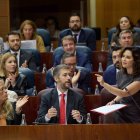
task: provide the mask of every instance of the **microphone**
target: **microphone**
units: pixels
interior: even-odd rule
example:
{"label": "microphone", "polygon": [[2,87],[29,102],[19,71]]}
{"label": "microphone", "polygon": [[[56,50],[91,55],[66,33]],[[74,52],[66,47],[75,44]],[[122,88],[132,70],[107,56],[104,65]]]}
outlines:
{"label": "microphone", "polygon": [[125,89],[127,93],[131,98],[136,106],[139,110],[140,112],[140,107],[133,97],[129,92],[127,88],[125,86],[124,90]]}

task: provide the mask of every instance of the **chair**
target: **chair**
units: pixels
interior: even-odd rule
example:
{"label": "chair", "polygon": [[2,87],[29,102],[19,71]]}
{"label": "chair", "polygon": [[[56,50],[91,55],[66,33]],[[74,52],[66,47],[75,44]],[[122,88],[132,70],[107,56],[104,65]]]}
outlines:
{"label": "chair", "polygon": [[19,70],[19,72],[23,74],[27,77],[27,81],[28,89],[27,88],[26,93],[28,96],[32,96],[33,88],[35,84],[34,75],[34,71],[33,71],[28,68],[26,68],[20,67]]}
{"label": "chair", "polygon": [[93,51],[92,54],[92,61],[93,69],[94,73],[96,71],[98,71],[99,64],[101,61],[102,65],[104,71],[105,70],[107,65],[109,52],[107,51]]}
{"label": "chair", "polygon": [[40,100],[38,96],[30,96],[28,101],[22,108],[22,113],[24,113],[26,118],[26,121],[28,125],[32,125],[33,123],[34,122],[35,122],[36,117],[37,119],[37,111],[39,110]]}
{"label": "chair", "polygon": [[44,73],[35,72],[34,76],[35,82],[35,84],[37,91],[38,92],[44,89],[46,89],[46,74]]}
{"label": "chair", "polygon": [[[110,28],[108,31],[108,44],[109,46],[112,38],[113,33],[116,32],[116,27],[112,27],[114,28]],[[140,33],[140,28],[136,27],[134,27],[134,30],[139,33]]]}
{"label": "chair", "polygon": [[39,34],[42,38],[44,42],[44,46],[45,45],[48,52],[50,51],[51,47],[51,42],[50,33],[45,29],[41,28],[37,28],[37,31],[36,29],[38,36]]}
{"label": "chair", "polygon": [[53,66],[53,53],[51,52],[47,52],[43,53],[40,53],[41,59],[41,71],[42,69],[43,64],[46,64],[46,68],[49,69]]}

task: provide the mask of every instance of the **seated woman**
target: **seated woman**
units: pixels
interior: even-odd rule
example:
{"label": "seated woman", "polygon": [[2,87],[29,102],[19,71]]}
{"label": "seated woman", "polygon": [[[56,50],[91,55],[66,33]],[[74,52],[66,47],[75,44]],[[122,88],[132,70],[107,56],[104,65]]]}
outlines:
{"label": "seated woman", "polygon": [[26,20],[21,24],[20,28],[21,38],[23,40],[36,40],[36,47],[39,52],[46,52],[46,50],[43,40],[41,36],[37,35],[36,30],[37,27],[36,26],[34,22],[30,20]]}
{"label": "seated woman", "polygon": [[140,34],[134,29],[134,25],[130,18],[127,16],[122,16],[119,20],[118,25],[117,23],[116,29],[117,29],[115,33],[113,33],[111,41],[111,46],[120,46],[119,40],[119,36],[120,32],[122,32],[124,30],[128,30],[132,31],[133,35],[133,40],[134,40],[133,44],[136,45],[140,45]]}
{"label": "seated woman", "polygon": [[4,79],[0,78],[0,126],[2,126],[14,124],[20,124],[21,122],[21,109],[24,104],[28,101],[28,96],[23,96],[25,97],[21,98],[16,102],[12,102],[12,104],[9,100],[8,95],[9,90],[8,92],[7,89],[5,87],[4,83]]}
{"label": "seated woman", "polygon": [[18,72],[18,68],[16,56],[13,54],[9,53],[5,53],[2,57],[1,59],[0,68],[0,77],[4,77],[5,79],[5,85],[7,88],[8,89],[14,91],[20,96],[26,95],[26,90],[28,89],[27,80],[26,76]]}
{"label": "seated woman", "polygon": [[140,81],[140,48],[138,47],[128,47],[124,48],[121,54],[121,62],[122,68],[117,74],[117,87],[112,86],[106,83],[101,75],[97,74],[96,73],[97,79],[97,80],[100,84],[102,86],[106,89],[111,93],[117,96],[115,98],[110,102],[107,104],[110,105],[115,103],[117,103],[115,102],[128,105],[125,108],[121,109],[118,111],[116,111],[114,116],[116,123],[140,123]]}

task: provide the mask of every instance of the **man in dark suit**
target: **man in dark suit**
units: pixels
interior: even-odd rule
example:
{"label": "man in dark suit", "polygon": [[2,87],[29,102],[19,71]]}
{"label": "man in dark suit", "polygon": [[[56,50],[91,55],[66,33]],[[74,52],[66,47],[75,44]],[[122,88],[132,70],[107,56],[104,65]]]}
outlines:
{"label": "man in dark suit", "polygon": [[81,20],[80,15],[76,13],[72,13],[69,19],[69,29],[62,30],[60,33],[59,38],[59,46],[62,46],[61,43],[62,45],[61,41],[64,36],[71,35],[77,40],[76,43],[80,45],[84,45],[88,47],[93,51],[96,50],[96,35],[94,30],[89,28],[82,28],[81,25]]}
{"label": "man in dark suit", "polygon": [[[77,61],[77,59],[75,55],[73,54],[68,53],[64,53],[62,57],[61,63],[70,66],[71,73],[72,77],[72,87],[76,87],[77,89],[77,87],[83,90],[87,93],[88,93],[88,89],[90,88],[91,73],[86,69],[82,67],[76,67]],[[47,87],[52,88],[56,87],[55,86],[55,82],[53,77],[52,74],[54,68],[51,68],[51,69],[47,71],[46,78],[47,83],[46,81],[46,83]]]}
{"label": "man in dark suit", "polygon": [[76,46],[76,44],[74,43],[76,43],[74,38],[70,35],[63,37],[62,42],[62,46],[64,47],[60,47],[56,48],[56,49],[53,54],[54,63],[54,67],[55,66],[61,63],[61,61],[62,57],[65,52],[68,53],[74,53],[76,57],[77,61],[77,66],[80,66],[85,68],[91,72],[92,70],[93,72],[92,61],[92,51],[88,48],[84,46]]}
{"label": "man in dark suit", "polygon": [[53,76],[55,80],[56,84],[56,88],[52,90],[48,93],[42,95],[40,108],[39,109],[38,116],[36,120],[37,122],[44,123],[46,122],[51,123],[70,124],[85,123],[86,117],[86,111],[85,109],[83,95],[77,93],[69,89],[71,86],[71,72],[69,66],[65,65],[57,65],[53,71]]}
{"label": "man in dark suit", "polygon": [[104,72],[103,77],[104,77],[104,81],[111,85],[116,85],[116,75],[120,68],[120,62],[121,58],[120,54],[121,50],[121,47],[112,47],[112,56],[113,64],[108,66]]}
{"label": "man in dark suit", "polygon": [[36,71],[37,69],[34,56],[33,53],[26,51],[28,50],[20,49],[21,45],[21,43],[20,34],[17,32],[14,31],[10,32],[7,36],[7,42],[9,46],[9,50],[8,50],[3,53],[10,52],[16,55],[17,56],[18,64],[19,67],[28,68],[31,70]]}

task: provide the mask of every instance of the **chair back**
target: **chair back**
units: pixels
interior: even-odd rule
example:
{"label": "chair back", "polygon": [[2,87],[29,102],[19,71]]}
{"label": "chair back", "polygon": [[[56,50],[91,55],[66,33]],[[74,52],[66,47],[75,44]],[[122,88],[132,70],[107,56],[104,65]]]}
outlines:
{"label": "chair back", "polygon": [[47,51],[50,51],[51,43],[50,33],[45,29],[41,28],[37,28],[37,31],[36,29],[38,36],[39,34],[42,38],[44,42],[45,47],[46,45]]}

